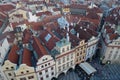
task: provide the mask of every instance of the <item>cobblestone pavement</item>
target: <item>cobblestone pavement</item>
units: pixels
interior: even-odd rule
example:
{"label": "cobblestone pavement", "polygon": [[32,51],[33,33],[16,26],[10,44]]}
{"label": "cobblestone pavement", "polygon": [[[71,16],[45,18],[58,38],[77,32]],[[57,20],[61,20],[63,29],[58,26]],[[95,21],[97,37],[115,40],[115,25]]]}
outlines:
{"label": "cobblestone pavement", "polygon": [[90,64],[95,68],[97,69],[97,73],[93,76],[92,75],[91,80],[120,80],[120,63],[116,63],[112,64],[102,65],[99,63],[99,59],[94,59]]}

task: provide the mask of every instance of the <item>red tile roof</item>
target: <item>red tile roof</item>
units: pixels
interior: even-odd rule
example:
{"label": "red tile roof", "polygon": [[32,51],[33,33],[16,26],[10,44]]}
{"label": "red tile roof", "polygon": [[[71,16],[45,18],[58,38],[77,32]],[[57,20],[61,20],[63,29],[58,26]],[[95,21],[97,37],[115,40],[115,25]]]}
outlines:
{"label": "red tile roof", "polygon": [[7,38],[7,39],[9,43],[13,43],[15,38],[14,32],[12,30],[11,32],[7,32],[3,33],[0,37],[0,41],[1,40],[5,38]]}
{"label": "red tile roof", "polygon": [[[87,28],[84,28],[81,26],[77,25],[75,28],[75,30],[78,34],[79,32],[79,38],[81,39],[85,39],[87,41],[92,37],[92,33],[91,35],[87,30]],[[81,28],[82,27],[82,30]],[[86,29],[86,30],[85,31],[85,29]]]}
{"label": "red tile roof", "polygon": [[119,16],[120,7],[118,7],[114,8],[111,12],[110,10],[110,14],[105,18],[105,21],[111,23],[112,24],[116,24],[117,25],[120,20],[120,14]]}
{"label": "red tile roof", "polygon": [[34,49],[37,53],[39,58],[40,58],[45,55],[48,55],[48,53],[45,48],[42,44],[41,42],[37,37],[33,36],[33,44],[32,44]]}
{"label": "red tile roof", "polygon": [[106,29],[106,33],[114,33],[114,29],[112,28],[108,29]]}
{"label": "red tile roof", "polygon": [[[99,15],[96,14],[98,13],[93,12],[89,12],[86,16],[87,18],[94,19],[98,19],[99,21],[100,17]],[[93,16],[93,14],[94,14],[94,15]]]}
{"label": "red tile roof", "polygon": [[22,63],[23,64],[25,64],[29,66],[32,66],[32,60],[31,62],[32,58],[32,52],[25,48],[24,48],[23,52]]}
{"label": "red tile roof", "polygon": [[58,8],[53,8],[53,11],[60,11],[60,9]]}
{"label": "red tile roof", "polygon": [[[44,42],[46,47],[50,50],[52,50],[55,46],[56,42],[59,41],[59,37],[58,39],[52,32],[44,30],[44,32],[40,34],[40,39]],[[49,33],[51,36],[51,38],[47,41],[46,42],[45,38]]]}
{"label": "red tile roof", "polygon": [[7,14],[2,10],[0,10],[0,20],[1,18],[0,22],[2,19],[3,21],[7,18]]}
{"label": "red tile roof", "polygon": [[112,34],[109,34],[109,36],[110,40],[117,39],[119,35],[116,33]]}
{"label": "red tile roof", "polygon": [[103,13],[103,10],[101,8],[95,7],[93,8],[88,8],[88,12],[101,13]]}
{"label": "red tile roof", "polygon": [[49,16],[53,14],[49,11],[44,11],[46,12],[42,12],[36,13],[36,16],[40,16],[45,15]]}
{"label": "red tile roof", "polygon": [[86,21],[92,22],[93,23],[98,26],[100,24],[100,20],[96,19],[91,19],[86,17],[82,17],[81,20]]}
{"label": "red tile roof", "polygon": [[13,63],[17,64],[19,59],[19,55],[17,54],[17,50],[19,50],[18,46],[17,45],[13,45],[8,55],[8,60],[9,60]]}
{"label": "red tile roof", "polygon": [[15,17],[22,18],[24,16],[21,14],[14,14]]}
{"label": "red tile roof", "polygon": [[8,12],[14,9],[16,9],[14,8],[16,7],[11,4],[7,4],[3,5],[0,5],[0,9],[6,12]]}
{"label": "red tile roof", "polygon": [[1,20],[0,23],[0,29],[2,26],[3,22]]}
{"label": "red tile roof", "polygon": [[32,33],[29,29],[25,29],[23,33],[23,44],[29,43],[30,39],[31,39]]}

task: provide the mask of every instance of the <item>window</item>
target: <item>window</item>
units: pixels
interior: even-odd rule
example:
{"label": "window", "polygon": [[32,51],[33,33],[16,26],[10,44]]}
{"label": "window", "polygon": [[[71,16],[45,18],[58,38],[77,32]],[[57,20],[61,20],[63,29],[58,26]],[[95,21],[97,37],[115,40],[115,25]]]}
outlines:
{"label": "window", "polygon": [[29,73],[28,69],[26,72]]}
{"label": "window", "polygon": [[47,64],[44,65],[47,66]]}
{"label": "window", "polygon": [[67,62],[69,59],[69,54],[67,57]]}
{"label": "window", "polygon": [[81,62],[81,57],[79,59]]}
{"label": "window", "polygon": [[51,70],[53,70],[53,67],[51,67]]}
{"label": "window", "polygon": [[84,60],[84,55],[83,58]]}
{"label": "window", "polygon": [[58,59],[58,65],[61,64],[61,59]]}
{"label": "window", "polygon": [[63,58],[63,64],[65,61],[65,55]]}
{"label": "window", "polygon": [[108,59],[110,59],[112,55],[111,52],[108,57]]}
{"label": "window", "polygon": [[50,63],[47,64],[50,65]]}
{"label": "window", "polygon": [[65,64],[63,64],[63,69],[65,69]]}
{"label": "window", "polygon": [[7,70],[10,68],[6,67]]}
{"label": "window", "polygon": [[24,74],[22,71],[21,74]]}
{"label": "window", "polygon": [[42,64],[41,68],[45,67],[43,66]]}
{"label": "window", "polygon": [[13,78],[10,80],[15,80]]}
{"label": "window", "polygon": [[43,78],[42,76],[40,80],[43,80]]}
{"label": "window", "polygon": [[69,62],[67,62],[67,67],[69,67]]}
{"label": "window", "polygon": [[82,55],[82,52],[79,53]]}
{"label": "window", "polygon": [[73,59],[71,62],[71,65],[73,65]]}
{"label": "window", "polygon": [[68,45],[67,50],[69,50],[69,46]]}
{"label": "window", "polygon": [[14,67],[11,67],[11,69],[14,69]]}
{"label": "window", "polygon": [[52,72],[51,75],[54,75],[54,72]]}
{"label": "window", "polygon": [[77,56],[79,56],[79,53],[77,53]]}
{"label": "window", "polygon": [[27,80],[25,77],[24,78],[20,78],[20,80]]}
{"label": "window", "polygon": [[33,76],[29,76],[28,79],[33,79],[35,77]]}
{"label": "window", "polygon": [[41,60],[44,61],[45,61],[45,59]]}
{"label": "window", "polygon": [[61,66],[59,66],[58,69],[58,71],[61,71]]}
{"label": "window", "polygon": [[50,75],[46,75],[46,78],[50,77],[48,76]]}
{"label": "window", "polygon": [[117,56],[117,53],[114,54],[114,60]]}
{"label": "window", "polygon": [[39,75],[42,75],[42,72],[39,72]]}
{"label": "window", "polygon": [[65,52],[65,49],[63,47],[62,52]]}
{"label": "window", "polygon": [[77,57],[76,62],[78,62],[78,58]]}
{"label": "window", "polygon": [[12,76],[12,74],[10,73],[7,74],[10,76]]}
{"label": "window", "polygon": [[45,70],[45,72],[48,72],[48,70]]}
{"label": "window", "polygon": [[73,58],[73,54],[71,54],[71,60]]}

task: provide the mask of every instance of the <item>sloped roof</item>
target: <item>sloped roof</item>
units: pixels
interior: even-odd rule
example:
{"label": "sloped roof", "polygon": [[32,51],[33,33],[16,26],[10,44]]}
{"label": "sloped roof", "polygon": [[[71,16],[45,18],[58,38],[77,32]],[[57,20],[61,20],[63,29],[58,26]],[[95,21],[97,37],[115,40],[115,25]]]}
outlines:
{"label": "sloped roof", "polygon": [[45,55],[48,55],[48,53],[45,48],[42,44],[41,42],[37,37],[33,36],[33,44],[32,44],[34,49],[37,53],[38,54],[38,58],[40,58]]}
{"label": "sloped roof", "polygon": [[22,64],[25,64],[29,66],[32,66],[32,60],[31,62],[32,58],[32,52],[25,48],[24,47],[22,59]]}
{"label": "sloped roof", "polygon": [[14,9],[16,9],[14,8],[16,7],[11,4],[3,4],[5,5],[0,5],[0,9],[5,12],[8,12]]}
{"label": "sloped roof", "polygon": [[[55,36],[53,36],[55,35],[50,32],[45,30],[40,34],[39,38],[40,36],[40,39],[44,42],[46,47],[50,50],[51,50],[55,47],[55,43],[60,40],[58,39],[60,38],[58,38]],[[45,39],[49,33],[50,36],[51,35],[50,39],[47,41]]]}
{"label": "sloped roof", "polygon": [[19,60],[19,54],[18,56],[17,52],[19,49],[17,45],[13,45],[8,55],[8,58],[7,59],[11,61],[13,63],[17,64]]}
{"label": "sloped roof", "polygon": [[32,32],[28,29],[25,29],[23,33],[23,44],[28,43],[29,43],[30,40],[32,36]]}

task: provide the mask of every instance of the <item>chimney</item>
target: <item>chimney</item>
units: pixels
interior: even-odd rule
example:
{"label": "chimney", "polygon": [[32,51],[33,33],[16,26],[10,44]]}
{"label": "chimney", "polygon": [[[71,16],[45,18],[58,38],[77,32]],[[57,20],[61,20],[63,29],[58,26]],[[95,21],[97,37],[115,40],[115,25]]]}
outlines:
{"label": "chimney", "polygon": [[69,32],[69,27],[67,27],[67,31]]}
{"label": "chimney", "polygon": [[82,27],[79,28],[82,29]]}
{"label": "chimney", "polygon": [[86,31],[86,29],[83,30]]}
{"label": "chimney", "polygon": [[68,32],[66,36],[68,41],[70,40],[69,36]]}
{"label": "chimney", "polygon": [[77,33],[77,37],[79,38],[79,33]]}

